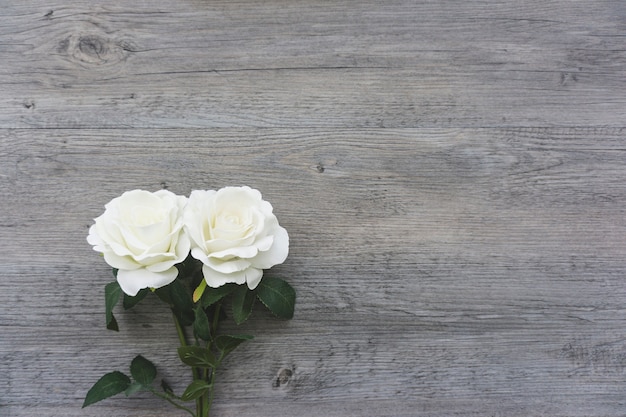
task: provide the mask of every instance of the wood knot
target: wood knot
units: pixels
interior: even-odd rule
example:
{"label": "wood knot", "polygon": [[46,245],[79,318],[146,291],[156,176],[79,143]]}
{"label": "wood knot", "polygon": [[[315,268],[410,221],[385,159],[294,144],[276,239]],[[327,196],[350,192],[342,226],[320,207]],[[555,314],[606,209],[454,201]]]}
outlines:
{"label": "wood knot", "polygon": [[103,57],[107,53],[107,49],[105,41],[96,36],[92,36],[88,36],[80,37],[78,41],[78,49],[87,59],[97,61],[101,61]]}
{"label": "wood knot", "polygon": [[317,164],[309,166],[313,169],[318,173],[321,174],[326,172],[327,171],[329,167],[335,167],[338,162],[335,158],[331,158],[329,159],[318,160]]}
{"label": "wood knot", "polygon": [[124,42],[117,42],[106,37],[95,34],[73,34],[58,43],[57,51],[67,56],[70,60],[83,66],[91,66],[114,65],[125,60],[131,50],[125,46]]}
{"label": "wood knot", "polygon": [[294,374],[294,369],[285,368],[281,368],[278,372],[276,377],[273,383],[273,387],[276,388],[284,387],[288,386]]}

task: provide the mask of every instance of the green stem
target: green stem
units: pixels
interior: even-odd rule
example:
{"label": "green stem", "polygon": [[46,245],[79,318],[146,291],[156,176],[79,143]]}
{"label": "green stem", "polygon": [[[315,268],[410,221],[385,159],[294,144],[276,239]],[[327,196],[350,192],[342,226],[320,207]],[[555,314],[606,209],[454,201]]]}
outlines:
{"label": "green stem", "polygon": [[[202,406],[202,410],[204,414],[199,415],[199,417],[208,417],[210,409],[207,401],[206,396],[202,395],[200,399]],[[206,368],[202,370],[202,374],[203,380],[207,381],[208,383],[209,377],[209,370],[210,369]]]}
{"label": "green stem", "polygon": [[[205,405],[205,414],[201,417],[209,417],[209,415],[213,400],[213,391],[214,386],[217,366],[211,370],[209,375],[209,369],[205,369],[204,375],[205,379],[209,384],[209,392],[202,397]],[[217,332],[219,324],[219,320],[221,311],[221,301],[216,306],[212,319],[211,328],[211,334],[214,340],[217,336]],[[207,346],[207,349],[211,350],[212,344],[210,341]]]}
{"label": "green stem", "polygon": [[[183,347],[188,345],[186,340],[186,336],[185,335],[184,330],[175,314],[173,313],[174,322],[176,327],[177,332],[180,343]],[[196,368],[192,368],[193,378],[199,380],[200,376],[197,372]]]}
{"label": "green stem", "polygon": [[216,336],[217,331],[219,323],[219,319],[221,312],[221,307],[222,303],[218,302],[216,306],[215,311],[213,318],[212,326],[211,331],[212,331],[212,335]]}
{"label": "green stem", "polygon": [[[215,369],[212,374],[212,380],[210,384],[209,390],[208,397],[207,409],[210,410],[210,408],[211,408],[214,396],[214,381]],[[207,416],[205,417],[208,417],[208,413]]]}
{"label": "green stem", "polygon": [[150,390],[154,395],[167,401],[177,408],[185,411],[192,415],[194,417],[196,417],[196,414],[190,409],[186,407],[179,404],[170,398],[169,396],[165,395],[153,390]]}
{"label": "green stem", "polygon": [[184,331],[178,319],[174,313],[172,311],[174,320],[179,340],[181,344],[181,346],[187,346],[186,338],[184,332]]}
{"label": "green stem", "polygon": [[[180,343],[183,347],[188,345],[184,331],[184,330],[178,319],[173,311],[172,312],[175,325]],[[203,417],[203,406],[201,398],[196,399],[196,409],[198,417]],[[192,376],[194,380],[200,379],[199,371],[196,368],[192,367]],[[196,416],[194,413],[194,417]]]}

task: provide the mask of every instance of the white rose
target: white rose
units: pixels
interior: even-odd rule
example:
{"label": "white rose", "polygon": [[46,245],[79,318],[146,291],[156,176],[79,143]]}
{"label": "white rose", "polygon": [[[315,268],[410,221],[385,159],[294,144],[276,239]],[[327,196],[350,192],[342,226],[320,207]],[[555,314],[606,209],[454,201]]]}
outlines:
{"label": "white rose", "polygon": [[203,275],[208,286],[216,288],[228,283],[247,284],[250,289],[256,288],[262,278],[263,270],[284,262],[289,251],[289,238],[286,230],[280,226],[269,202],[263,200],[260,191],[248,187],[228,187],[215,191],[196,190],[191,193],[184,214],[185,228],[192,244],[191,256],[203,263]]}
{"label": "white rose", "polygon": [[105,205],[105,212],[95,220],[95,224],[89,229],[88,242],[94,246],[94,250],[103,253],[105,261],[111,266],[118,269],[117,280],[121,288],[127,294],[134,297],[141,288],[157,288],[167,285],[176,279],[178,272],[174,265],[183,261],[189,253],[191,243],[183,230],[182,213],[187,199],[162,189],[154,193],[141,190],[135,190],[126,192]]}

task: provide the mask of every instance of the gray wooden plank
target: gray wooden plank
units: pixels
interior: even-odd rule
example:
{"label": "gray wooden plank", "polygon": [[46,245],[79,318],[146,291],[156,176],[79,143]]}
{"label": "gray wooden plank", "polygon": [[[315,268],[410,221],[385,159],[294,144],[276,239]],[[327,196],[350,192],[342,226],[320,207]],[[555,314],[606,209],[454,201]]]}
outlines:
{"label": "gray wooden plank", "polygon": [[168,189],[185,195],[192,189],[247,183],[262,190],[291,234],[291,256],[273,272],[291,281],[300,294],[295,319],[279,323],[260,309],[239,331],[257,334],[221,370],[214,416],[326,415],[353,416],[483,415],[622,416],[625,403],[624,257],[626,250],[624,143],[625,63],[623,1],[457,1],[320,2],[244,1],[72,2],[0,2],[0,238],[0,376],[0,416],[171,416],[175,410],[144,395],[79,409],[86,390],[103,372],[124,368],[138,352],[158,362],[160,374],[180,392],[189,381],[173,352],[176,341],[167,311],[150,299],[130,313],[119,312],[120,334],[107,333],[103,325],[102,286],[111,279],[110,272],[85,241],[88,226],[109,199],[130,188]]}
{"label": "gray wooden plank", "polygon": [[[268,416],[278,413],[308,416],[522,415],[613,416],[623,415],[626,338],[624,324],[624,281],[626,174],[624,166],[623,128],[444,129],[282,129],[0,129],[0,192],[9,198],[0,199],[0,241],[6,242],[0,255],[0,373],[7,376],[0,384],[0,413],[12,416],[178,415],[145,394],[79,410],[85,391],[105,371],[127,368],[129,360],[139,352],[156,361],[162,374],[179,391],[188,378],[175,356],[176,337],[167,312],[152,299],[127,314],[119,311],[120,334],[105,331],[103,324],[102,286],[111,279],[110,272],[85,241],[86,229],[108,200],[131,188],[168,189],[184,195],[194,188],[215,188],[232,184],[248,184],[262,190],[291,236],[291,256],[273,272],[291,281],[300,294],[295,319],[279,323],[260,310],[239,330],[257,335],[226,363],[219,380],[215,415]],[[277,378],[283,368],[293,374],[279,385]]]}
{"label": "gray wooden plank", "polygon": [[162,0],[154,4],[76,2],[71,5],[38,1],[6,5],[0,20],[0,87],[0,128],[172,127],[369,127],[624,126],[626,58],[623,42],[623,17],[626,13],[623,1],[562,1],[424,2],[308,2],[277,5],[265,2],[174,2]]}

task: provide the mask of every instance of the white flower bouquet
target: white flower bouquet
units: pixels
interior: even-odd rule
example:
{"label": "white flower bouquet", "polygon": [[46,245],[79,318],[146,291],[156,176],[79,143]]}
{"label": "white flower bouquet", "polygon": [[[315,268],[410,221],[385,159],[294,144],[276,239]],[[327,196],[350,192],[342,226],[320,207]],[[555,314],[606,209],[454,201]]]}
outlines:
{"label": "white flower bouquet", "polygon": [[[260,191],[245,187],[224,187],[219,190],[194,190],[188,198],[163,190],[154,193],[142,190],[128,191],[105,205],[105,211],[90,228],[87,240],[112,268],[116,280],[105,286],[105,312],[107,329],[119,330],[113,311],[121,297],[125,309],[131,308],[149,294],[154,294],[171,308],[180,344],[178,355],[182,362],[191,368],[192,381],[181,395],[176,395],[165,381],[155,388],[157,369],[152,362],[140,355],[134,358],[130,365],[130,376],[118,371],[110,372],[99,379],[87,393],[83,407],[123,392],[128,396],[139,391],[148,391],[195,417],[208,417],[212,402],[216,370],[225,357],[239,345],[253,336],[242,334],[219,334],[219,323],[226,317],[224,306],[230,302],[233,320],[239,325],[248,318],[257,299],[279,318],[288,319],[293,317],[296,292],[286,281],[276,277],[263,276],[263,271],[285,261],[289,250],[288,232],[280,226],[270,203],[262,199]],[[186,328],[192,329],[193,338],[188,340]],[[195,402],[195,410],[187,406],[187,402]]]}

